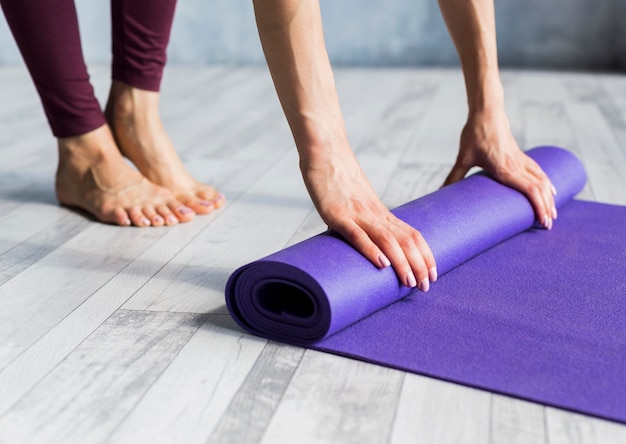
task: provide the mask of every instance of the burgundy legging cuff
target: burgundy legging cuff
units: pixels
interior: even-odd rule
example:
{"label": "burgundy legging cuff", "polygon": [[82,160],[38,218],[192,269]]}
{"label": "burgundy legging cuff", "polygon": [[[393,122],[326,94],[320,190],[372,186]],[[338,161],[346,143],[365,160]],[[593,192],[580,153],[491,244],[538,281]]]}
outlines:
{"label": "burgundy legging cuff", "polygon": [[160,91],[161,79],[161,75],[150,77],[143,73],[134,72],[127,69],[118,69],[114,66],[112,70],[112,80],[120,81],[132,87],[144,90],[158,92]]}
{"label": "burgundy legging cuff", "polygon": [[101,112],[100,114],[91,116],[81,116],[74,119],[56,119],[48,115],[48,121],[53,134],[57,138],[62,138],[79,136],[99,128],[107,123]]}

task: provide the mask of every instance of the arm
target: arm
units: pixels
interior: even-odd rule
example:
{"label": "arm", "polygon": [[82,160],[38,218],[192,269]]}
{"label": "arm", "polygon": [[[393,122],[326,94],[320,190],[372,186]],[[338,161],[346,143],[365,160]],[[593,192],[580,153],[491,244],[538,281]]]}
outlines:
{"label": "arm", "polygon": [[405,285],[427,291],[430,282],[436,279],[435,261],[429,248],[420,233],[394,216],[380,201],[358,163],[348,141],[330,64],[325,47],[319,6],[315,0],[254,0],[255,15],[262,45],[278,96],[292,132],[300,157],[300,168],[308,191],[321,217],[329,227],[339,233],[375,265],[380,268],[392,265],[401,282]]}
{"label": "arm", "polygon": [[444,185],[461,180],[472,166],[480,166],[487,170],[499,181],[525,194],[533,207],[537,220],[546,228],[551,228],[553,221],[557,216],[553,196],[556,191],[545,174],[537,164],[520,150],[510,131],[509,124],[504,108],[504,95],[499,75],[497,55],[494,10],[493,0],[439,0],[440,8],[459,55],[464,75],[469,108],[468,120],[462,132],[459,153],[455,164],[447,178]]}

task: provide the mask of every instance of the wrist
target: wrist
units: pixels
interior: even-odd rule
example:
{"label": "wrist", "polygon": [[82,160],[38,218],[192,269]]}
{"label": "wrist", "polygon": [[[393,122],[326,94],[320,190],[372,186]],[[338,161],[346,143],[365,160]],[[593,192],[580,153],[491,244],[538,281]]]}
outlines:
{"label": "wrist", "polygon": [[314,119],[305,119],[299,119],[300,123],[298,126],[292,125],[292,132],[297,149],[299,154],[301,167],[305,167],[309,169],[327,165],[334,159],[351,150],[343,125],[339,125],[328,122],[321,122]]}
{"label": "wrist", "polygon": [[474,114],[487,111],[504,110],[504,91],[497,71],[489,70],[491,71],[480,76],[478,81],[467,85],[467,96],[469,113]]}

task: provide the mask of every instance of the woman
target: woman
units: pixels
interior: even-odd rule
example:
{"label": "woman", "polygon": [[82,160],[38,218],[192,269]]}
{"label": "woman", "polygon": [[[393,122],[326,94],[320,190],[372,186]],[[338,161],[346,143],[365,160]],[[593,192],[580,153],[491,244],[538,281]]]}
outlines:
{"label": "woman", "polygon": [[[86,210],[100,221],[122,225],[151,226],[173,225],[193,219],[195,214],[207,214],[224,204],[224,197],[214,189],[195,180],[187,171],[163,128],[159,114],[159,91],[176,0],[111,0],[113,49],[112,82],[105,112],[101,110],[90,83],[81,48],[77,16],[73,0],[0,0],[4,13],[39,94],[51,129],[58,142],[59,162],[56,177],[56,194],[61,204]],[[132,160],[139,172],[129,166],[122,157]]]}
{"label": "woman", "polygon": [[[200,184],[188,175],[162,128],[158,114],[158,90],[174,7],[174,0],[155,3],[149,0],[113,0],[113,82],[106,110],[106,123],[93,96],[84,67],[72,0],[0,0],[39,92],[54,133],[59,139],[60,158],[56,192],[62,203],[87,209],[100,220],[125,225],[160,225],[189,220],[196,213],[208,213],[222,204],[224,198],[211,187]],[[310,195],[323,220],[379,268],[393,266],[401,284],[428,292],[429,284],[437,279],[436,264],[428,245],[417,230],[396,218],[380,201],[360,167],[348,142],[325,45],[318,1],[312,0],[253,0],[261,41],[277,92],[297,145],[303,177]],[[462,179],[471,167],[478,165],[490,172],[496,179],[526,194],[539,222],[548,230],[557,216],[553,196],[556,191],[540,167],[520,150],[511,134],[504,110],[504,96],[498,70],[493,0],[440,0],[440,7],[458,51],[464,74],[469,108],[468,121],[462,133],[459,154],[445,185]],[[145,178],[125,167],[113,139],[122,153],[135,163]]]}
{"label": "woman", "polygon": [[[436,264],[429,247],[419,232],[397,218],[382,204],[359,166],[348,141],[324,41],[319,4],[314,0],[254,0],[257,23],[264,51],[283,109],[291,128],[301,159],[300,165],[307,188],[320,215],[330,228],[338,232],[377,267],[393,266],[401,284],[428,292],[430,282],[437,280]],[[498,68],[493,0],[439,0],[440,7],[459,55],[465,79],[469,111],[467,122],[462,132],[458,157],[444,184],[449,184],[462,179],[469,169],[475,165],[483,167],[498,180],[524,193],[533,207],[538,221],[548,230],[557,216],[553,196],[556,191],[545,174],[537,164],[520,150],[511,133],[504,109],[504,96]]]}

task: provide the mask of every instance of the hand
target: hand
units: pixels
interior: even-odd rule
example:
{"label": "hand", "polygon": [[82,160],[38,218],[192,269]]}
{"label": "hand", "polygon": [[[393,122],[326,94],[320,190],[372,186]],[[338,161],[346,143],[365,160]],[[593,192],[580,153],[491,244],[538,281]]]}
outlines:
{"label": "hand", "polygon": [[554,201],[556,190],[546,175],[536,162],[520,150],[510,131],[508,120],[503,110],[489,110],[471,114],[461,134],[459,153],[454,166],[445,181],[444,186],[461,180],[472,166],[482,167],[500,182],[523,193],[528,199],[533,207],[536,218],[545,229],[552,229],[553,220],[557,218],[557,213]]}
{"label": "hand", "polygon": [[306,185],[313,201],[320,215],[329,228],[339,233],[354,247],[379,269],[392,265],[402,285],[416,287],[423,291],[429,291],[429,281],[433,282],[437,279],[436,264],[430,248],[419,232],[392,214],[379,199],[360,167],[349,147],[342,155],[337,155],[327,161],[321,162],[317,166],[301,161],[301,168]]}

